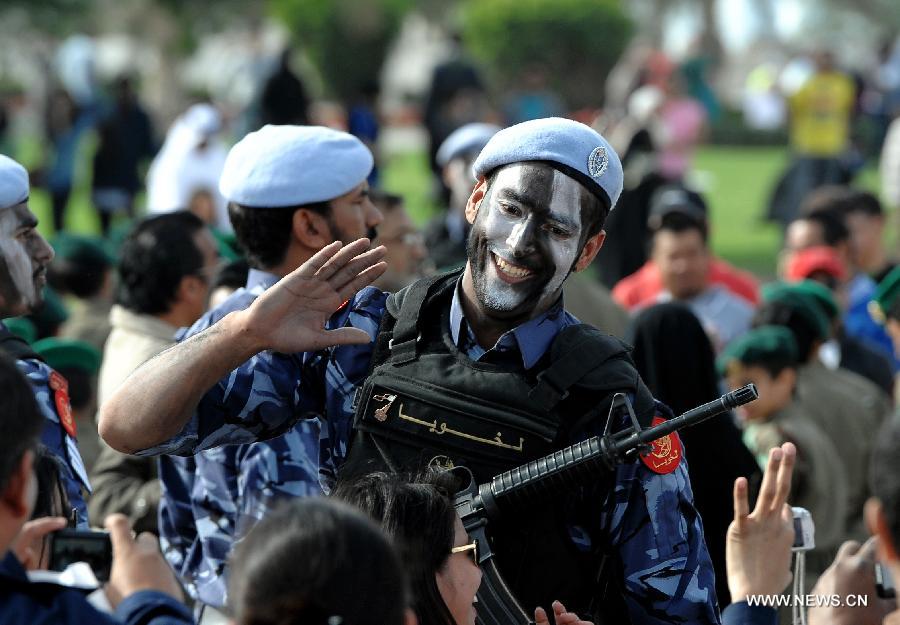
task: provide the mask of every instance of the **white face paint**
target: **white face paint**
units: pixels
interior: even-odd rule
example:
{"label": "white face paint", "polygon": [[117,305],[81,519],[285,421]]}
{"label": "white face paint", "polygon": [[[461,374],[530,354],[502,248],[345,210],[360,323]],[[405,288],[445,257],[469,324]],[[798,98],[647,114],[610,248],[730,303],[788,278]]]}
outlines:
{"label": "white face paint", "polygon": [[580,183],[560,172],[544,165],[525,163],[503,168],[494,178],[488,195],[481,206],[473,230],[474,238],[470,246],[473,280],[479,301],[492,313],[540,314],[555,302],[562,286],[578,257],[582,233],[581,213],[585,191]]}
{"label": "white face paint", "polygon": [[22,314],[31,310],[41,302],[41,288],[46,280],[46,267],[54,255],[52,250],[35,228],[37,221],[25,203],[0,211],[0,255],[6,267],[7,276],[0,275],[0,280],[9,283],[0,285],[0,293],[4,302],[4,313]]}

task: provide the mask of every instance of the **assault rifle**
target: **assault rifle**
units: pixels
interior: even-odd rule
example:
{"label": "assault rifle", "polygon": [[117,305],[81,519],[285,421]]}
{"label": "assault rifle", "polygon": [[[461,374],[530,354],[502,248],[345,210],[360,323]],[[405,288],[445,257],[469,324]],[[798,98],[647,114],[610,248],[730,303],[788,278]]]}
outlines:
{"label": "assault rifle", "polygon": [[[496,476],[490,482],[478,485],[471,478],[468,485],[456,495],[455,506],[469,535],[478,542],[478,560],[483,572],[483,579],[477,594],[478,625],[534,625],[533,615],[523,609],[502,577],[491,547],[490,526],[504,514],[519,510],[526,504],[556,498],[560,493],[596,483],[599,478],[615,470],[616,466],[650,453],[653,442],[677,431],[754,400],[758,397],[756,386],[749,384],[715,400],[652,427],[641,427],[626,396],[621,393],[615,394],[603,436],[591,438]],[[623,408],[629,414],[631,425],[622,431],[610,433],[610,424]]]}

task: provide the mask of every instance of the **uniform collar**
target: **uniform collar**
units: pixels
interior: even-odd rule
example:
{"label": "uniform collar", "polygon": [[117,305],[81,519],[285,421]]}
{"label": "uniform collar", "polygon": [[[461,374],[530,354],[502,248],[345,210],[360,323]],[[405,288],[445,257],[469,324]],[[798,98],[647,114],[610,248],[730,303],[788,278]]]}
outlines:
{"label": "uniform collar", "polygon": [[502,335],[491,349],[485,350],[479,345],[472,330],[465,318],[461,302],[461,276],[454,290],[450,313],[450,331],[454,344],[462,350],[473,360],[479,360],[486,354],[504,352],[518,351],[525,369],[531,369],[546,352],[557,334],[567,325],[563,305],[562,297],[544,313],[523,323]]}
{"label": "uniform collar", "polygon": [[250,268],[248,274],[246,286],[247,290],[260,285],[266,290],[280,280],[278,275],[258,269]]}

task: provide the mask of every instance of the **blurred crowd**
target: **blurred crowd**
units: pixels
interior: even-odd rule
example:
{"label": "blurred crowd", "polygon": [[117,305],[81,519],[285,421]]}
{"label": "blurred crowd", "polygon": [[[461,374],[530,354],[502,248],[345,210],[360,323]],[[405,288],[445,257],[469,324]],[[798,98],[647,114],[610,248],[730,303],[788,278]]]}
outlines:
{"label": "blurred crowd", "polygon": [[[742,531],[782,558],[785,502],[809,510],[816,527],[815,546],[806,556],[804,588],[873,595],[870,611],[813,610],[809,623],[879,623],[896,605],[875,611],[875,557],[898,570],[900,498],[896,376],[900,367],[900,256],[891,248],[892,212],[900,203],[900,48],[885,47],[879,65],[866,75],[845,73],[827,50],[797,58],[784,68],[761,66],[748,75],[743,117],[750,128],[786,131],[791,159],[762,210],[783,229],[776,276],[756,276],[713,253],[716,232],[704,190],[693,170],[693,157],[724,113],[709,76],[712,62],[697,51],[677,63],[658,51],[634,44],[611,74],[602,113],[584,119],[606,138],[622,159],[625,187],[605,226],[607,238],[592,266],[566,280],[563,303],[572,316],[630,344],[635,365],[651,393],[677,415],[751,382],[759,389],[760,399],[682,433],[693,495],[716,576],[715,592],[721,608],[755,593],[781,593],[788,583],[740,549]],[[42,111],[44,160],[29,171],[31,186],[48,192],[53,225],[43,304],[4,319],[6,329],[65,379],[80,467],[44,446],[30,455],[42,423],[14,366],[0,359],[0,544],[22,557],[30,569],[44,569],[42,535],[66,522],[40,525],[41,517],[63,517],[80,527],[108,525],[115,559],[107,597],[118,619],[143,623],[123,597],[159,590],[193,605],[202,622],[271,623],[471,623],[472,599],[481,579],[476,543],[469,541],[451,503],[458,486],[448,473],[426,473],[410,481],[379,472],[318,498],[320,422],[314,419],[274,452],[248,445],[158,460],[115,451],[98,436],[97,411],[139,365],[186,337],[185,331],[236,294],[251,292],[261,257],[239,245],[220,180],[238,125],[211,100],[196,101],[164,131],[141,102],[134,80],[121,76],[107,90],[79,93],[60,81],[48,94]],[[569,109],[536,64],[500,102],[457,40],[450,57],[435,68],[420,118],[425,129],[433,195],[440,209],[427,223],[417,223],[402,194],[385,190],[378,142],[385,122],[378,111],[378,82],[362,86],[357,101],[345,103],[335,125],[359,138],[375,154],[367,186],[363,232],[385,247],[387,269],[374,286],[393,293],[421,278],[464,266],[470,252],[472,163],[501,128],[537,118],[587,116]],[[322,123],[287,49],[241,120],[242,129]],[[99,235],[76,234],[69,225],[77,169],[90,169],[90,204],[96,212]],[[17,480],[24,457],[38,467],[38,506],[15,506],[30,496]],[[853,180],[868,159],[880,159],[881,197],[854,185]],[[536,622],[581,623],[560,604],[537,609]],[[183,603],[161,603],[164,618],[183,623],[193,618]],[[161,535],[167,567],[148,538],[132,539],[131,530]],[[184,471],[194,477],[191,493],[176,492]],[[5,118],[14,113],[0,109],[0,147]],[[82,485],[71,493],[66,476]]]}

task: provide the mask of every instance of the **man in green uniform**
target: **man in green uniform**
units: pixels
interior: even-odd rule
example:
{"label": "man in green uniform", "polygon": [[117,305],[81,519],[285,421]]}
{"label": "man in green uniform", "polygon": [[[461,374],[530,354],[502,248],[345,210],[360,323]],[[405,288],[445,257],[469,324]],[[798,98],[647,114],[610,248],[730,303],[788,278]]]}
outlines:
{"label": "man in green uniform", "polygon": [[796,400],[806,414],[816,422],[829,437],[845,466],[848,486],[847,529],[848,537],[864,539],[867,534],[862,523],[862,508],[868,494],[868,464],[875,433],[883,420],[891,412],[891,401],[874,383],[844,369],[829,369],[818,359],[818,349],[829,336],[829,325],[826,314],[813,292],[810,283],[772,284],[763,289],[764,303],[755,318],[755,326],[770,324],[787,326],[794,336],[798,349]]}

